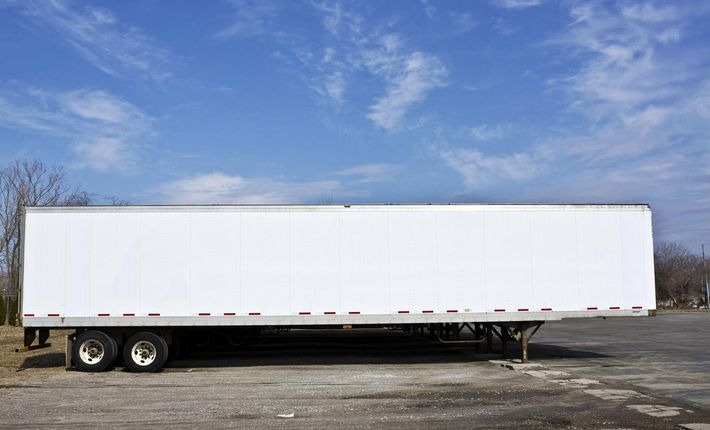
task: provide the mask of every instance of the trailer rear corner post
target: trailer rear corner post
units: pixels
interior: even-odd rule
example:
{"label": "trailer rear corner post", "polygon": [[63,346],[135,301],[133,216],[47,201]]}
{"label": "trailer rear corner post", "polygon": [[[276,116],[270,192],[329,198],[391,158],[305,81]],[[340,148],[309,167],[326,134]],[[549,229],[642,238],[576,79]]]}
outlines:
{"label": "trailer rear corner post", "polygon": [[[38,328],[24,327],[24,334],[23,347],[15,349],[15,352],[26,352],[51,346],[51,343],[47,343],[49,336],[49,328],[44,328],[36,329]],[[37,345],[31,345],[37,337],[37,332],[39,332],[38,343]]]}

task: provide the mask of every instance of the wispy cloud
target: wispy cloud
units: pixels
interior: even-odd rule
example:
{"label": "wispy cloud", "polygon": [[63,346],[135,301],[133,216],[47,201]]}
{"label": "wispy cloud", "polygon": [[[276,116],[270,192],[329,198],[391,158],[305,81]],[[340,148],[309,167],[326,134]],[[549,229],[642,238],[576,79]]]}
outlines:
{"label": "wispy cloud", "polygon": [[273,19],[278,15],[278,8],[270,2],[263,1],[234,0],[230,2],[234,12],[231,17],[229,25],[216,33],[217,38],[238,38],[259,36],[270,32],[273,25]]}
{"label": "wispy cloud", "polygon": [[50,32],[77,52],[86,60],[102,71],[113,76],[124,76],[137,75],[144,78],[160,81],[171,77],[172,73],[173,60],[168,50],[160,46],[140,29],[123,23],[107,9],[89,5],[81,7],[61,0],[27,0],[16,4],[39,28]]}
{"label": "wispy cloud", "polygon": [[[236,2],[236,7],[239,15],[259,17],[246,21],[259,23],[259,31],[232,32],[229,27],[218,34],[227,37],[250,36],[268,34],[283,47],[273,56],[289,65],[290,70],[299,73],[308,86],[325,100],[340,106],[348,101],[348,91],[355,86],[361,92],[381,92],[370,103],[365,114],[376,126],[391,131],[397,130],[410,110],[425,99],[432,90],[447,85],[448,70],[437,56],[409,46],[400,35],[387,26],[379,25],[368,21],[367,17],[345,6],[340,2],[311,2],[312,6],[321,19],[323,36],[316,41],[295,36],[286,37],[285,33],[290,26],[286,23],[278,23],[272,19],[278,14],[270,8],[244,2]],[[455,25],[460,29],[469,30],[474,23],[472,15],[464,13],[455,16]],[[236,21],[237,28],[242,28],[241,18]],[[289,29],[295,34],[298,29]]]}
{"label": "wispy cloud", "polygon": [[75,166],[102,171],[112,170],[119,171],[130,171],[136,164],[140,142],[151,135],[154,119],[133,105],[105,91],[89,89],[60,93],[50,92],[31,88],[18,88],[0,93],[0,126],[17,129],[23,132],[43,135],[64,141],[68,141],[79,159]]}
{"label": "wispy cloud", "polygon": [[503,138],[506,134],[508,127],[503,125],[499,124],[492,126],[488,124],[482,124],[470,128],[469,132],[472,137],[477,140],[484,141],[494,140]]}
{"label": "wispy cloud", "polygon": [[395,175],[400,171],[401,167],[397,164],[383,163],[374,163],[370,164],[363,164],[349,167],[336,172],[334,174],[356,184],[377,183],[382,182],[391,181]]}
{"label": "wispy cloud", "polygon": [[525,152],[521,152],[509,154],[501,154],[487,155],[476,149],[470,148],[433,147],[434,152],[450,167],[462,176],[464,185],[469,190],[479,190],[495,181],[506,180],[520,181],[536,176],[540,170],[542,163],[535,155]]}
{"label": "wispy cloud", "polygon": [[252,177],[218,171],[199,174],[163,183],[149,191],[150,194],[157,194],[160,201],[173,204],[201,204],[224,203],[259,204],[282,203],[330,203],[350,198],[370,195],[369,185],[393,182],[403,166],[397,164],[385,163],[372,163],[346,167],[340,170],[322,174],[318,180],[301,180],[285,177]]}
{"label": "wispy cloud", "polygon": [[322,201],[331,199],[333,195],[342,191],[341,183],[335,180],[302,182],[260,177],[254,178],[248,178],[237,175],[231,175],[220,172],[211,172],[169,182],[158,187],[156,191],[161,195],[164,202],[175,204],[207,204],[230,203],[262,204],[273,203],[297,203]]}
{"label": "wispy cloud", "polygon": [[540,5],[542,2],[542,0],[491,0],[491,4],[500,7],[507,9],[523,9],[531,7]]}
{"label": "wispy cloud", "polygon": [[372,52],[366,58],[366,63],[373,72],[384,79],[387,83],[385,94],[377,99],[374,104],[370,106],[370,113],[366,116],[380,127],[389,130],[394,130],[411,107],[424,99],[431,90],[444,85],[447,74],[447,70],[436,57],[417,51],[400,58],[391,55],[385,50]]}

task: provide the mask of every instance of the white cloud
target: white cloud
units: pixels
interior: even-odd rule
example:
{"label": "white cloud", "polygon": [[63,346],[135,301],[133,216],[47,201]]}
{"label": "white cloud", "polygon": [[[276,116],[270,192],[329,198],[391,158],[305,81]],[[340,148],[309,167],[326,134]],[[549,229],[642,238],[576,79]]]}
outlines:
{"label": "white cloud", "polygon": [[[581,68],[575,73],[558,82],[566,86],[566,90],[572,93],[575,105],[594,116],[601,117],[612,115],[618,116],[621,112],[642,108],[648,103],[660,101],[682,94],[683,81],[689,78],[688,73],[691,69],[672,61],[665,61],[657,56],[662,45],[677,41],[680,35],[677,23],[671,21],[680,15],[671,7],[659,9],[648,6],[630,6],[619,11],[588,3],[573,5],[570,12],[573,22],[568,31],[552,42],[568,48],[578,57],[585,59]],[[638,22],[629,21],[628,16],[636,17]]]}
{"label": "white cloud", "polygon": [[531,7],[540,5],[542,2],[542,0],[491,0],[491,4],[500,7],[507,9],[523,9]]}
{"label": "white cloud", "polygon": [[87,141],[77,141],[73,146],[74,151],[81,157],[83,164],[99,171],[105,171],[117,168],[121,168],[133,162],[131,153],[124,140],[114,137],[107,137],[99,136]]}
{"label": "white cloud", "polygon": [[447,70],[436,57],[420,52],[414,52],[404,57],[396,55],[387,55],[397,50],[397,46],[389,47],[386,40],[384,51],[372,52],[367,55],[366,63],[372,72],[386,80],[387,84],[385,94],[377,99],[374,104],[370,106],[370,113],[366,116],[380,127],[390,131],[395,129],[407,112],[413,105],[422,101],[431,90],[445,85]]}
{"label": "white cloud", "polygon": [[437,147],[433,150],[446,164],[460,174],[463,178],[463,183],[468,190],[478,190],[496,180],[511,180],[518,181],[534,177],[540,171],[542,162],[530,153],[522,152],[498,155],[486,155],[478,150],[469,148],[455,148]]}
{"label": "white cloud", "polygon": [[335,175],[346,178],[354,183],[359,184],[381,182],[385,182],[391,180],[396,173],[400,170],[400,166],[395,164],[385,163],[372,163],[353,166],[343,169],[335,173]]}
{"label": "white cloud", "polygon": [[126,124],[131,123],[135,126],[145,127],[146,118],[137,107],[103,91],[99,90],[80,90],[61,95],[59,99],[65,109],[75,115],[88,120],[93,120],[115,124]]}
{"label": "white cloud", "polygon": [[475,139],[483,141],[487,141],[491,140],[500,139],[505,136],[507,127],[503,127],[500,123],[493,127],[487,124],[481,124],[481,125],[470,128],[469,132],[471,136]]}
{"label": "white cloud", "polygon": [[135,106],[105,91],[85,89],[63,93],[53,93],[32,88],[27,88],[0,93],[0,125],[28,132],[68,141],[79,158],[76,167],[86,167],[100,171],[114,170],[121,171],[131,171],[136,163],[141,141],[151,136],[154,119]]}
{"label": "white cloud", "polygon": [[86,60],[104,72],[114,76],[121,76],[135,74],[148,79],[161,80],[169,78],[172,74],[170,70],[173,62],[168,51],[159,46],[138,28],[123,24],[108,10],[88,5],[81,8],[72,8],[70,4],[62,0],[51,0],[45,1],[30,0],[16,3],[40,29],[49,31],[80,54]]}
{"label": "white cloud", "polygon": [[622,15],[627,18],[632,19],[649,22],[661,22],[674,20],[679,17],[679,12],[675,7],[671,6],[657,7],[649,3],[643,4],[635,4],[626,6],[622,8]]}
{"label": "white cloud", "polygon": [[[326,101],[338,105],[346,103],[350,88],[359,88],[360,93],[383,91],[369,104],[369,112],[365,114],[375,125],[390,131],[396,130],[412,107],[425,99],[432,90],[445,85],[448,71],[438,57],[407,45],[398,34],[391,32],[392,22],[384,26],[375,24],[340,2],[311,2],[311,6],[320,14],[323,35],[318,38],[303,35],[296,29],[276,19],[277,13],[269,6],[263,6],[259,3],[237,1],[239,19],[237,23],[244,21],[258,24],[258,30],[243,31],[244,24],[237,24],[238,31],[235,35],[229,28],[220,33],[226,37],[268,35],[283,48],[276,51],[274,57],[288,66],[289,72],[297,74],[309,87]],[[475,24],[472,15],[466,13],[452,15],[455,26],[461,31],[468,30]]]}
{"label": "white cloud", "polygon": [[157,191],[166,203],[177,204],[209,204],[230,203],[253,204],[314,202],[331,199],[334,194],[341,192],[341,183],[333,180],[322,181],[302,182],[285,181],[268,178],[247,178],[236,175],[229,175],[222,172],[213,172],[168,182],[158,187]]}
{"label": "white cloud", "polygon": [[264,1],[257,1],[235,0],[230,3],[235,11],[231,19],[232,22],[225,28],[219,31],[216,36],[220,38],[241,38],[258,36],[269,33],[273,18],[278,15],[278,10],[275,5],[270,2]]}

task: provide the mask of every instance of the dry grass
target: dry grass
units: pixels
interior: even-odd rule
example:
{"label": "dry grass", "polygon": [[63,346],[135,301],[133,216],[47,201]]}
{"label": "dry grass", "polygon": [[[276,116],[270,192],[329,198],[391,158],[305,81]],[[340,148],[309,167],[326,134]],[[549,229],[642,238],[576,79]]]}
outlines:
{"label": "dry grass", "polygon": [[24,374],[24,370],[32,369],[32,373],[42,374],[48,371],[55,372],[64,368],[64,362],[65,336],[71,332],[70,330],[62,330],[50,331],[50,337],[48,342],[52,343],[51,347],[17,354],[14,349],[23,346],[23,339],[24,331],[22,327],[0,326],[0,384],[9,383]]}

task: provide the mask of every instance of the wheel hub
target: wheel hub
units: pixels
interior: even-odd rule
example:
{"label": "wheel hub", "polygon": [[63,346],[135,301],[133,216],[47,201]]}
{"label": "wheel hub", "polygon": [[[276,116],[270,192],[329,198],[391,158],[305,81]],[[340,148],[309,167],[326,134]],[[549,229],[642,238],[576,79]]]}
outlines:
{"label": "wheel hub", "polygon": [[80,345],[79,352],[79,357],[84,363],[91,364],[95,364],[101,361],[104,355],[104,347],[102,343],[95,339],[87,339]]}
{"label": "wheel hub", "polygon": [[146,366],[151,364],[155,360],[156,356],[156,348],[151,342],[147,341],[138,341],[133,347],[131,353],[135,363],[142,366]]}

